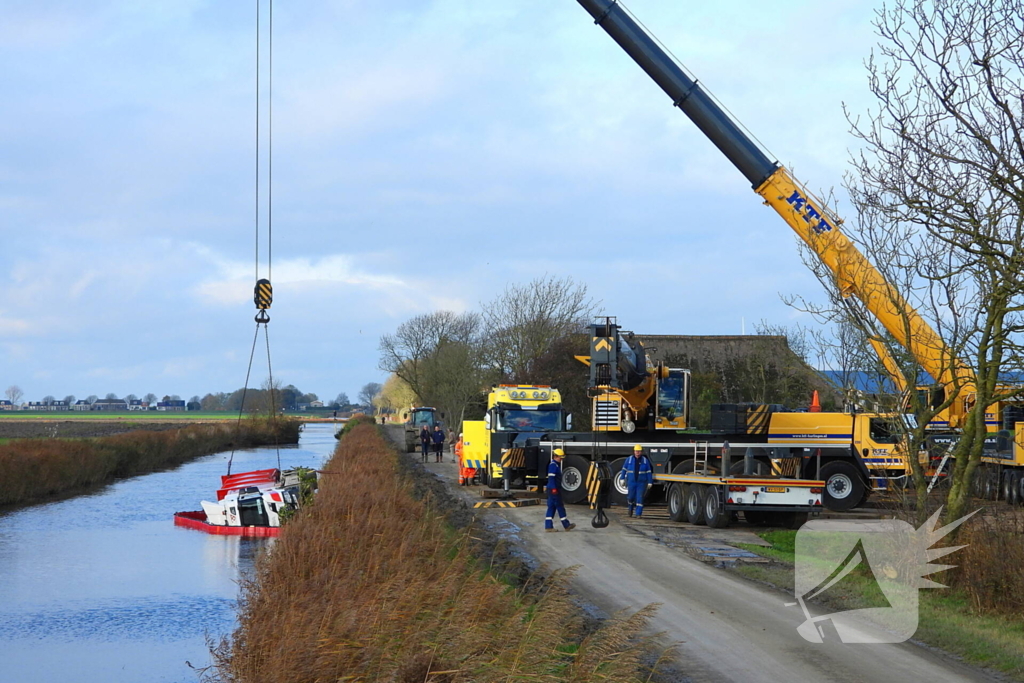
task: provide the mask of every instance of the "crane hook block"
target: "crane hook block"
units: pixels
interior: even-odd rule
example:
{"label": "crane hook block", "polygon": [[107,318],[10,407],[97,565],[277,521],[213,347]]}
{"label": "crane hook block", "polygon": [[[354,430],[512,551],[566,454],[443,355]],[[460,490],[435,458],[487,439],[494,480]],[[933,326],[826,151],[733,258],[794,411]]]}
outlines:
{"label": "crane hook block", "polygon": [[254,292],[254,301],[257,309],[261,310],[267,310],[271,308],[272,301],[273,297],[272,286],[268,279],[262,278],[257,281]]}

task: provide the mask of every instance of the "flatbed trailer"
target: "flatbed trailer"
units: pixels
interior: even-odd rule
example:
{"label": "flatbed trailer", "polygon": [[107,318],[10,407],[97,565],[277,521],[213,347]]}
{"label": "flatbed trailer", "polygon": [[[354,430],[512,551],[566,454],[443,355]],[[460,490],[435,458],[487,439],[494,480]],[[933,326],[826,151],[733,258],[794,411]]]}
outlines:
{"label": "flatbed trailer", "polygon": [[[587,497],[586,482],[591,463],[603,461],[608,463],[612,474],[611,503],[625,504],[627,494],[622,464],[635,445],[639,444],[651,460],[654,473],[654,482],[647,496],[651,503],[663,499],[673,520],[719,527],[727,526],[741,511],[750,523],[797,528],[809,515],[821,512],[825,481],[802,477],[801,472],[813,467],[813,455],[795,455],[794,449],[788,446],[780,452],[769,452],[764,442],[739,442],[700,440],[670,443],[616,440],[612,441],[599,434],[598,440],[582,440],[583,434],[551,435],[538,441],[538,464],[548,461],[552,449],[560,448],[567,454],[563,463],[562,485],[563,497],[569,503],[582,502]],[[733,449],[744,454],[742,458],[733,458]],[[770,454],[785,456],[772,461]]]}

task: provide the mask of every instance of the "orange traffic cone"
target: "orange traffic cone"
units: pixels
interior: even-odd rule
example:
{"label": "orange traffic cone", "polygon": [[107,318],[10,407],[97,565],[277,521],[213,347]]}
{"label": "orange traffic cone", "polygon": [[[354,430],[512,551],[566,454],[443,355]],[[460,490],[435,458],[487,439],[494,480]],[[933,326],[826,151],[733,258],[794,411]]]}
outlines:
{"label": "orange traffic cone", "polygon": [[809,408],[809,412],[821,412],[821,404],[820,406],[818,391],[814,390],[812,395],[812,399]]}

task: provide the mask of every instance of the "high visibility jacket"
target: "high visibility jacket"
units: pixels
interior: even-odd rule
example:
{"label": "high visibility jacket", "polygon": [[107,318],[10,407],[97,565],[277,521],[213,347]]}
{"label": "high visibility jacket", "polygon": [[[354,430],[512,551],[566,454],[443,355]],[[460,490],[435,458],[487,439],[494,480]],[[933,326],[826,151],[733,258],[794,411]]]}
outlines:
{"label": "high visibility jacket", "polygon": [[551,493],[560,489],[561,485],[561,474],[562,472],[560,464],[552,459],[548,466],[547,473],[547,491]]}
{"label": "high visibility jacket", "polygon": [[623,466],[627,484],[634,484],[645,485],[653,483],[653,472],[650,459],[645,455],[642,454],[638,456],[632,455],[628,457]]}
{"label": "high visibility jacket", "polygon": [[460,464],[462,464],[463,447],[463,443],[461,439],[457,441],[454,447],[454,450],[456,457]]}

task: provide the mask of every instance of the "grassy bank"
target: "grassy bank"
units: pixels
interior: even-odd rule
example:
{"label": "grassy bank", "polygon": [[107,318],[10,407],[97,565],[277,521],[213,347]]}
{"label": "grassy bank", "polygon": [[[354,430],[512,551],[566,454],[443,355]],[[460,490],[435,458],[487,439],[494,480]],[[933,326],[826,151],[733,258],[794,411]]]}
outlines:
{"label": "grassy bank", "polygon": [[[1001,521],[979,519],[967,526],[956,540],[954,545],[967,544],[966,548],[936,562],[958,566],[928,577],[951,588],[925,589],[919,591],[919,626],[914,639],[963,658],[968,663],[993,669],[1015,680],[1024,680],[1024,613],[1020,610],[1021,586],[1024,582],[1019,563],[1024,547],[1019,530],[1005,520]],[[792,593],[794,582],[795,531],[767,531],[759,535],[773,545],[768,548],[740,543],[743,548],[774,560],[770,565],[739,565],[736,570],[749,578],[766,582]],[[830,589],[830,599],[824,604],[836,611],[876,606],[877,585],[874,579],[859,568]],[[940,542],[939,547],[954,543]]]}
{"label": "grassy bank", "polygon": [[586,634],[580,609],[569,596],[564,573],[539,584],[514,585],[500,577],[503,570],[471,553],[472,530],[455,530],[431,496],[417,500],[411,478],[401,473],[398,456],[372,425],[361,425],[345,436],[325,469],[315,503],[287,525],[271,552],[261,558],[254,580],[244,587],[239,630],[216,651],[217,667],[207,673],[209,680],[242,683],[298,681],[490,682],[520,680],[555,681],[638,681],[642,648],[635,638],[649,617],[649,610],[611,621],[602,628]]}
{"label": "grassy bank", "polygon": [[140,431],[92,439],[18,439],[0,445],[0,505],[22,504],[104,483],[117,478],[136,475],[175,466],[197,457],[233,448],[242,448],[275,443],[297,443],[299,422],[282,420],[272,423],[266,420],[249,419],[241,421],[241,428],[237,430],[234,424],[203,424],[156,432]]}

